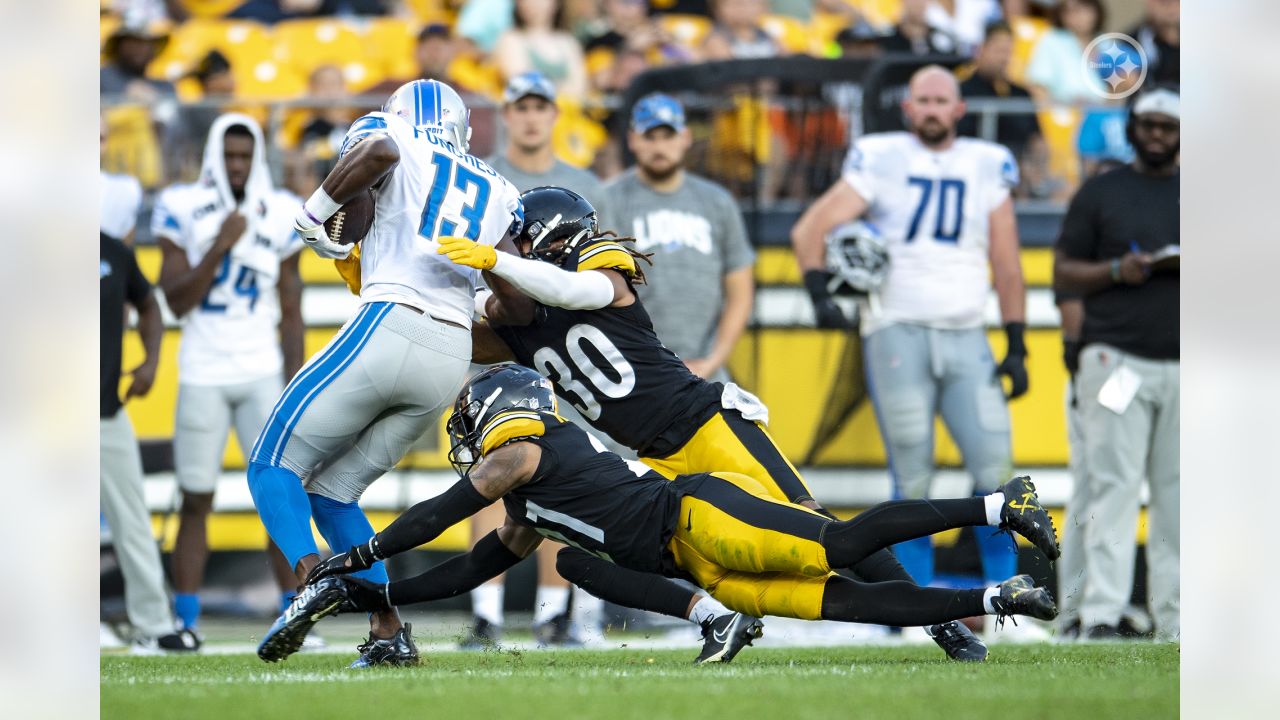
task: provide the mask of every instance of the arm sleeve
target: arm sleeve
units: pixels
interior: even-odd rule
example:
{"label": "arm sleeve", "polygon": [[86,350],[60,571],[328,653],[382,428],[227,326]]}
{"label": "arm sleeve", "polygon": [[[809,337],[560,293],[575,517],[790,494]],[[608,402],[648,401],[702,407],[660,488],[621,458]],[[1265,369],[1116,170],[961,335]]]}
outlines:
{"label": "arm sleeve", "polygon": [[387,596],[392,605],[403,605],[457,596],[471,590],[515,565],[521,558],[505,546],[498,537],[497,531],[493,531],[481,539],[469,552],[450,559],[424,573],[411,578],[389,583]]}
{"label": "arm sleeve", "polygon": [[499,252],[494,266],[490,271],[506,280],[522,292],[540,303],[551,306],[577,310],[589,310],[603,308],[613,302],[614,288],[608,278],[597,272],[570,272],[563,270],[548,262],[523,258]]}
{"label": "arm sleeve", "polygon": [[873,158],[867,143],[863,141],[858,141],[849,150],[842,168],[841,176],[869,205],[873,203],[875,197],[873,167]]}
{"label": "arm sleeve", "polygon": [[1084,260],[1097,260],[1097,236],[1094,220],[1093,182],[1086,181],[1072,200],[1065,215],[1056,246],[1067,257]]}
{"label": "arm sleeve", "polygon": [[725,234],[722,252],[723,272],[728,273],[751,265],[754,261],[755,255],[747,236],[746,230],[741,211],[737,204],[726,194],[721,196],[721,204],[725,216],[723,226]]}
{"label": "arm sleeve", "polygon": [[378,557],[386,558],[411,549],[437,537],[451,526],[468,518],[492,502],[479,493],[468,477],[464,476],[448,490],[440,495],[415,505],[375,536]]}

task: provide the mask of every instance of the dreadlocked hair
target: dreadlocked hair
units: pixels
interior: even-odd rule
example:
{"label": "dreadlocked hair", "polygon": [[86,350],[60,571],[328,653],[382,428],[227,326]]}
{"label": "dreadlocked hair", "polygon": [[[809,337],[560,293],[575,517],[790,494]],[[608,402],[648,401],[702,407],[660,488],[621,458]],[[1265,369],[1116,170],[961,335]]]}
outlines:
{"label": "dreadlocked hair", "polygon": [[[618,243],[630,256],[638,261],[642,261],[650,266],[653,266],[652,253],[644,253],[635,248],[634,244],[638,242],[636,238],[619,236],[615,231],[607,230],[602,232],[593,239],[608,238]],[[631,279],[634,284],[646,284],[645,273],[637,261],[634,275]]]}

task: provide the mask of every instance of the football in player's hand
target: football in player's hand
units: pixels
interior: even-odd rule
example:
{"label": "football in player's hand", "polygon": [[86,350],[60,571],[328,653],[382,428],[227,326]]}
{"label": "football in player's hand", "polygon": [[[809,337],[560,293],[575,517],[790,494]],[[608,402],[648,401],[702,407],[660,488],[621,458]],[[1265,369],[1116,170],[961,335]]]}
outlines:
{"label": "football in player's hand", "polygon": [[369,232],[374,218],[375,200],[371,190],[365,190],[342,206],[338,211],[325,222],[325,229],[330,239],[338,244],[347,245],[357,243]]}

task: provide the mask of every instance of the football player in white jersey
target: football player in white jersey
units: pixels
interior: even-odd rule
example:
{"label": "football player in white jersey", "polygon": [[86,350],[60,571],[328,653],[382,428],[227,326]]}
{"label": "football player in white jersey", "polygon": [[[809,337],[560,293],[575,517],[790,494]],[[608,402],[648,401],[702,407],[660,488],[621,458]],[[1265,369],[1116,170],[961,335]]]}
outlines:
{"label": "football player in white jersey", "polygon": [[[880,228],[890,257],[883,282],[860,304],[867,383],[886,448],[896,496],[910,499],[928,496],[934,468],[934,417],[939,414],[958,446],[978,493],[988,493],[1008,477],[1011,469],[1010,420],[1000,376],[1011,378],[1010,400],[1024,394],[1028,387],[1023,336],[1025,293],[1010,189],[1017,184],[1017,167],[1008,149],[995,143],[956,136],[955,126],[966,110],[953,75],[939,66],[928,66],[913,75],[903,107],[911,131],[870,134],[857,141],[848,153],[841,178],[804,213],[792,229],[792,241],[821,327],[848,326],[831,297],[823,237],[840,224],[861,217]],[[1016,574],[1017,550],[1009,537],[980,531],[978,538],[985,579],[1000,582]],[[932,582],[933,545],[925,538],[894,546],[899,559],[920,585]],[[1008,341],[1006,357],[997,367],[984,334],[984,311],[993,280]]]}
{"label": "football player in white jersey", "polygon": [[[291,227],[298,198],[272,186],[261,129],[252,117],[230,112],[214,120],[205,144],[201,174],[196,182],[168,187],[159,194],[153,212],[151,229],[164,255],[159,282],[171,311],[184,322],[179,360],[179,389],[174,437],[174,459],[177,481],[183,496],[172,562],[176,614],[185,629],[195,630],[200,612],[199,594],[208,553],[206,527],[231,426],[246,458],[286,380],[296,372],[304,359],[299,256],[303,246]],[[270,551],[285,607],[296,593],[291,570],[274,546]]]}
{"label": "football player in white jersey", "polygon": [[[302,581],[319,559],[309,522],[313,519],[330,548],[340,552],[369,540],[374,531],[356,502],[372,482],[396,465],[418,437],[434,426],[463,383],[471,357],[471,323],[480,271],[456,265],[437,253],[439,236],[459,235],[515,254],[510,238],[524,225],[518,191],[484,162],[468,154],[470,132],[467,107],[448,85],[432,80],[416,80],[397,89],[381,110],[358,119],[349,129],[336,166],[294,217],[295,231],[322,257],[345,260],[353,250],[328,238],[323,225],[344,204],[372,187],[375,194],[374,224],[360,243],[358,271],[345,274],[362,301],[359,310],[322,351],[311,358],[283,392],[251,454],[247,479],[264,525]],[[419,655],[394,609],[371,615],[371,633],[353,666],[416,663]],[[281,630],[295,620],[305,603],[304,592],[263,637],[258,654],[266,661],[278,660],[295,649],[280,646]],[[370,580],[386,583],[387,573],[380,564],[367,571]]]}

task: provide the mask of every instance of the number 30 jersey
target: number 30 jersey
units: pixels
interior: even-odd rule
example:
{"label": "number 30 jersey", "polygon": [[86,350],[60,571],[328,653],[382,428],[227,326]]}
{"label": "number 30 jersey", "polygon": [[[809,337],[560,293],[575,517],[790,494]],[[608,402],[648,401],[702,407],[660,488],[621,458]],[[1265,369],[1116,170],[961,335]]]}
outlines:
{"label": "number 30 jersey", "polygon": [[869,333],[889,323],[905,322],[946,329],[980,328],[990,288],[988,262],[989,214],[1006,200],[1018,180],[1017,164],[1004,146],[977,139],[959,137],[946,150],[936,151],[923,145],[913,133],[905,132],[867,134],[849,150],[841,176],[870,206],[864,218],[877,227],[887,243],[890,259],[887,275],[872,304],[862,332]]}
{"label": "number 30 jersey", "polygon": [[494,330],[509,345],[519,363],[534,369],[552,381],[559,397],[573,405],[592,426],[643,457],[665,457],[681,447],[719,406],[721,387],[697,377],[657,338],[648,315],[638,300],[626,307],[591,310],[572,310],[538,305],[532,322],[525,326],[494,326]]}
{"label": "number 30 jersey", "polygon": [[474,294],[480,271],[453,263],[437,253],[439,236],[462,236],[485,245],[495,246],[511,228],[518,232],[523,224],[523,210],[517,189],[480,159],[459,151],[432,130],[416,129],[398,116],[376,111],[356,120],[348,130],[341,153],[372,133],[389,137],[399,149],[400,161],[375,191],[375,220],[360,246],[361,302],[388,301],[406,304],[465,327],[471,327]]}

